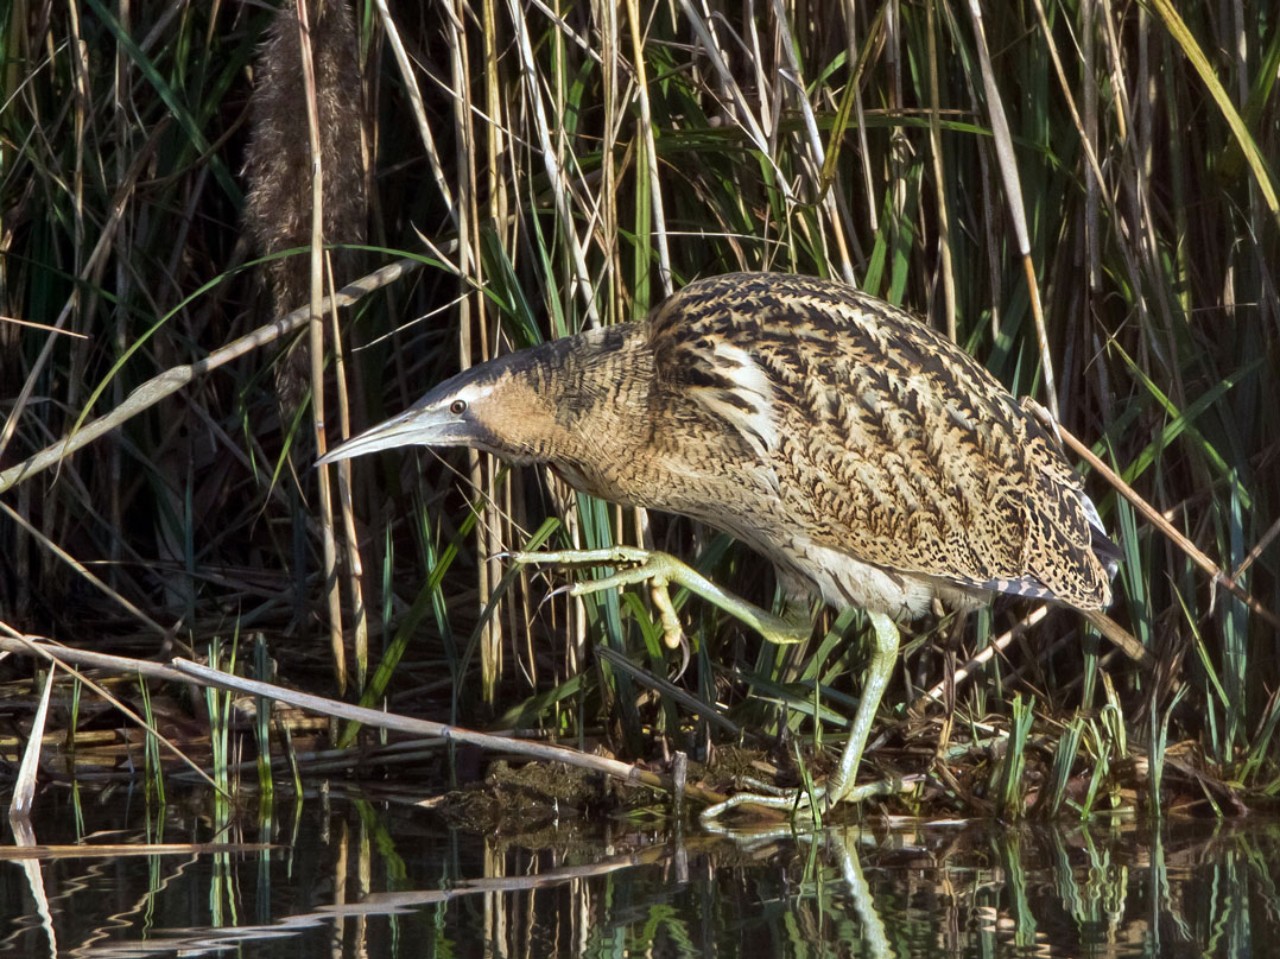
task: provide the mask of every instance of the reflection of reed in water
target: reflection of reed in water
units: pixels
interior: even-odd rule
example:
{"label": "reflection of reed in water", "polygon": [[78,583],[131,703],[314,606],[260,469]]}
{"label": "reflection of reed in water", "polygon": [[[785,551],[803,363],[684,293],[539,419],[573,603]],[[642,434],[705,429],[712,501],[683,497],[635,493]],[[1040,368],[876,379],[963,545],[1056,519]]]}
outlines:
{"label": "reflection of reed in water", "polygon": [[[76,955],[96,957],[253,947],[307,954],[380,957],[401,954],[412,941],[415,955],[740,956],[760,955],[1165,957],[1266,955],[1257,944],[1280,940],[1280,900],[1268,866],[1280,856],[1280,827],[1269,823],[1235,830],[1184,821],[1153,829],[1123,820],[1089,828],[1046,824],[1005,827],[993,822],[925,823],[902,829],[871,818],[865,827],[800,834],[779,830],[725,838],[700,832],[682,839],[649,822],[617,820],[591,828],[570,808],[538,834],[466,833],[450,827],[401,785],[361,786],[353,799],[335,779],[325,802],[303,801],[297,812],[256,824],[258,844],[176,842],[208,835],[207,825],[195,820],[188,831],[175,795],[164,845],[136,841],[97,847],[77,840],[66,795],[53,794],[37,810],[36,831],[48,845],[15,851],[26,862],[25,873],[9,870],[10,942],[28,954],[48,954],[47,942],[77,942]],[[86,833],[128,840],[128,804],[106,802],[81,809]],[[228,918],[225,925],[210,926],[210,908]],[[249,824],[233,819],[228,840]],[[33,935],[43,947],[16,941]]]}

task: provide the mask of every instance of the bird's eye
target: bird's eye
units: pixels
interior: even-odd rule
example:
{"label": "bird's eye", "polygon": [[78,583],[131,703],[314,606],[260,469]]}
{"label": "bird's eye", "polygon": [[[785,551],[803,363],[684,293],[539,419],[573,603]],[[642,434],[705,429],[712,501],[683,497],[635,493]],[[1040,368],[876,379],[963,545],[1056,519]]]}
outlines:
{"label": "bird's eye", "polygon": [[461,415],[467,408],[467,403],[461,399],[455,399],[450,405],[449,409],[452,414],[457,415]]}

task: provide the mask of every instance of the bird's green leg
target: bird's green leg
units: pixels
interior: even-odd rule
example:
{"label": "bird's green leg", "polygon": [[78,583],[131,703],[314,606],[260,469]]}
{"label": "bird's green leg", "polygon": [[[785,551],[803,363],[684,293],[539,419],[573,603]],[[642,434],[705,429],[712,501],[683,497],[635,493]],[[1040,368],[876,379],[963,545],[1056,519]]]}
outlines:
{"label": "bird's green leg", "polygon": [[900,636],[896,625],[891,618],[882,613],[868,611],[874,633],[860,701],[851,726],[849,737],[838,767],[827,783],[826,796],[828,808],[842,801],[859,801],[864,798],[855,785],[857,771],[879,706],[889,682],[897,658]]}
{"label": "bird's green leg", "polygon": [[[783,644],[799,642],[810,638],[812,623],[793,614],[783,618],[768,612],[720,588],[691,567],[669,554],[624,546],[594,550],[518,552],[509,555],[516,564],[603,565],[618,567],[615,573],[600,579],[576,582],[566,591],[572,596],[582,596],[602,590],[649,582],[657,594],[662,594],[670,584],[684,587],[752,628],[768,641]],[[665,629],[669,631],[674,610],[660,595],[657,603]]]}
{"label": "bird's green leg", "polygon": [[737,806],[746,805],[791,810],[805,809],[812,799],[828,809],[840,802],[859,802],[877,795],[886,795],[901,791],[905,784],[898,780],[877,781],[859,786],[855,785],[856,775],[876,714],[896,661],[899,643],[899,632],[893,620],[885,614],[867,611],[873,626],[874,636],[861,698],[851,726],[849,738],[837,769],[826,783],[810,791],[771,791],[767,794],[745,792],[736,794],[724,802],[709,807],[699,816],[705,825],[710,825],[725,812]]}

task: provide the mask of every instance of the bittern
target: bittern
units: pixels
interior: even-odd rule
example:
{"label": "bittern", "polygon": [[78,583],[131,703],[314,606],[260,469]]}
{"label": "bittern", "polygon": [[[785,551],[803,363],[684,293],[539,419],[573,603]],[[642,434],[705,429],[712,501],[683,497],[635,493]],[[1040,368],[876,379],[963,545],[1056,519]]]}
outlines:
{"label": "bittern", "polygon": [[[874,628],[864,687],[839,766],[824,784],[805,794],[740,794],[704,816],[744,803],[784,807],[818,797],[827,807],[879,792],[877,785],[855,787],[857,768],[897,656],[900,624],[917,619],[940,605],[969,609],[1000,593],[1042,598],[1089,611],[1109,606],[1117,551],[1055,440],[987,370],[952,342],[899,308],[836,281],[769,273],[740,273],[694,281],[654,309],[646,321],[597,329],[499,357],[466,370],[436,387],[406,411],[335,448],[322,463],[409,444],[474,447],[516,464],[547,464],[576,489],[617,503],[678,513],[727,532],[771,561],[792,608],[814,593],[832,607],[862,607]],[[614,576],[575,586],[575,593],[646,579],[688,586],[777,642],[808,636],[813,622],[779,618],[717,589],[671,555],[633,551],[539,554],[543,560],[628,562]]]}

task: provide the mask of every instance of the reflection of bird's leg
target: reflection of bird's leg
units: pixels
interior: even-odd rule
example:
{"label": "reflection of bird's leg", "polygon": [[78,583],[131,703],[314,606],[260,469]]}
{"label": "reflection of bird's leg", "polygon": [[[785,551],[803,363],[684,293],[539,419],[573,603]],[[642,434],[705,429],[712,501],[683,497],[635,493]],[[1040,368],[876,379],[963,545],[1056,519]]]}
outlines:
{"label": "reflection of bird's leg", "polygon": [[710,807],[701,814],[703,823],[710,823],[732,807],[749,805],[783,809],[802,809],[809,805],[810,800],[820,801],[823,808],[829,808],[841,802],[859,802],[872,797],[901,791],[905,785],[899,780],[878,781],[860,786],[855,785],[856,775],[876,714],[896,661],[899,642],[898,628],[891,618],[882,613],[867,611],[874,628],[870,659],[866,670],[862,694],[838,768],[825,784],[810,791],[771,791],[767,793],[738,793],[726,801]]}
{"label": "reflection of bird's leg", "polygon": [[829,846],[836,854],[854,908],[862,922],[862,940],[869,954],[876,959],[895,956],[895,952],[890,945],[885,925],[875,906],[874,900],[863,873],[856,846],[846,842],[841,832],[833,830],[826,834]]}
{"label": "reflection of bird's leg", "polygon": [[800,642],[809,638],[812,626],[807,616],[801,623],[789,608],[787,617],[776,616],[720,588],[688,565],[668,554],[624,546],[596,550],[517,552],[509,555],[514,563],[526,565],[556,564],[573,566],[598,565],[619,567],[616,572],[601,579],[579,581],[567,589],[568,595],[581,596],[603,590],[646,582],[650,583],[669,645],[674,630],[678,639],[679,627],[667,590],[671,584],[687,589],[749,626],[770,642],[784,644]]}

